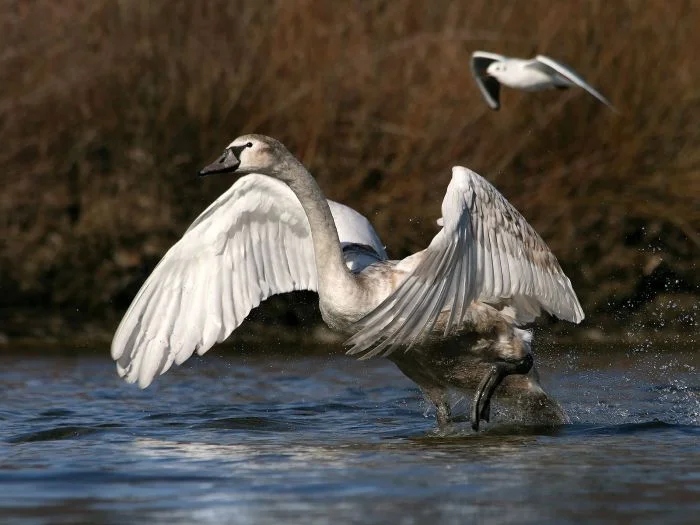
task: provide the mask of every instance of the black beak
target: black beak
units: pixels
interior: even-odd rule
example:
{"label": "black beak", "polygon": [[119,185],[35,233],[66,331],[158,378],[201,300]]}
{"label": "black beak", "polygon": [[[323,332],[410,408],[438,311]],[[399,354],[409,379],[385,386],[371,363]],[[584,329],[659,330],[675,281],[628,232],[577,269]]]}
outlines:
{"label": "black beak", "polygon": [[236,154],[240,152],[233,151],[234,148],[230,148],[225,150],[222,156],[214,162],[208,165],[198,172],[198,176],[205,176],[213,174],[230,173],[236,171],[240,165],[240,160]]}

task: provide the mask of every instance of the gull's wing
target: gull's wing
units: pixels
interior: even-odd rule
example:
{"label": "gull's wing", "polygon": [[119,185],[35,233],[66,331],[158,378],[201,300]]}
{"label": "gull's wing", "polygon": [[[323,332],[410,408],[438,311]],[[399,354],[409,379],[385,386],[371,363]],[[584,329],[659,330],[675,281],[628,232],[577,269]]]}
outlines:
{"label": "gull's wing", "polygon": [[355,324],[356,333],[346,343],[353,345],[348,354],[365,353],[363,357],[389,354],[398,347],[410,346],[419,341],[432,330],[439,316],[447,317],[444,329],[445,334],[462,323],[466,312],[473,300],[511,306],[516,323],[530,322],[539,314],[541,308],[562,319],[578,323],[585,317],[570,282],[546,244],[522,216],[490,183],[474,172],[462,167],[453,167],[453,175],[442,204],[443,229],[434,237],[428,248],[421,253],[421,261],[398,288],[374,310]]}
{"label": "gull's wing", "polygon": [[474,78],[484,98],[489,106],[494,110],[498,110],[500,106],[499,96],[500,92],[500,84],[496,78],[486,75],[486,70],[492,62],[507,60],[505,56],[487,52],[480,51],[476,51],[472,54],[471,63],[471,70]]}
{"label": "gull's wing", "polygon": [[588,83],[574,71],[570,68],[546,56],[541,55],[537,55],[528,67],[533,67],[552,75],[556,74],[575,85],[580,87],[615,111],[617,111],[615,107],[599,92]]}
{"label": "gull's wing", "polygon": [[[156,375],[165,372],[175,363],[180,365],[196,351],[201,355],[217,342],[223,341],[261,301],[275,294],[299,290],[317,290],[317,275],[308,220],[297,198],[284,183],[263,175],[253,174],[241,178],[198,217],[182,237],[165,255],[139,291],[116,331],[111,349],[119,374],[128,381],[146,387]],[[368,221],[353,209],[331,202],[331,211],[338,214],[344,242],[367,245],[384,253],[381,243]]]}

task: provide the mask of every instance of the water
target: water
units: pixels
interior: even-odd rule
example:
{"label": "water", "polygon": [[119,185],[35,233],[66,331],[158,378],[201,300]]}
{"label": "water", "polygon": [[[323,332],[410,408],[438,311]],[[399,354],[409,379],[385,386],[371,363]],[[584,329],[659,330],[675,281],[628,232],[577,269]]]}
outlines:
{"label": "water", "polygon": [[44,357],[18,352],[0,357],[0,513],[2,523],[40,524],[45,523],[335,523],[562,523],[573,522],[696,523],[700,507],[700,364],[697,349],[625,349],[600,347],[563,349],[537,355],[544,383],[568,411],[574,423],[557,429],[518,427],[499,420],[477,435],[464,422],[440,433],[419,391],[387,361],[358,362],[341,355],[304,357],[223,349],[168,372],[145,392],[119,381],[105,350],[72,356]]}

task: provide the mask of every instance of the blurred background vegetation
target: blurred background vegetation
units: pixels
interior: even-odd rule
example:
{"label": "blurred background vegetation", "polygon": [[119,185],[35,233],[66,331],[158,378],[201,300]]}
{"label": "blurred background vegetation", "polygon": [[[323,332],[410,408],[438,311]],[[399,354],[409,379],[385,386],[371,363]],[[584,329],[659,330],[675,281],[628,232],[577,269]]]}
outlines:
{"label": "blurred background vegetation", "polygon": [[[0,332],[7,337],[59,336],[69,330],[107,337],[157,260],[204,207],[233,182],[229,177],[198,179],[195,172],[218,155],[229,141],[246,131],[269,134],[284,142],[311,170],[328,196],[357,208],[372,221],[395,259],[428,245],[453,164],[467,165],[493,182],[543,236],[558,257],[584,304],[590,336],[607,329],[697,330],[700,225],[700,2],[689,0],[450,1],[394,0],[212,0],[199,2],[163,0],[18,0],[5,2],[0,18],[0,178]],[[469,73],[470,53],[477,49],[524,57],[541,53],[570,64],[619,108],[617,115],[581,91],[526,93],[504,90],[502,111],[489,111]],[[274,315],[290,316],[284,300],[273,305]]]}

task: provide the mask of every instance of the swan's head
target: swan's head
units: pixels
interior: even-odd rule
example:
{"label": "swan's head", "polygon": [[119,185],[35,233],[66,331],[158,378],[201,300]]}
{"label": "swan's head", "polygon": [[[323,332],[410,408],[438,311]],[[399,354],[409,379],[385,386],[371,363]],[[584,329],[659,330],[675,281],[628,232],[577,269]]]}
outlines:
{"label": "swan's head", "polygon": [[252,173],[258,173],[278,178],[286,171],[291,160],[295,160],[289,151],[277,140],[263,135],[250,134],[238,137],[227,146],[223,154],[214,162],[208,165],[199,172],[199,176],[224,173],[234,173],[242,175]]}

